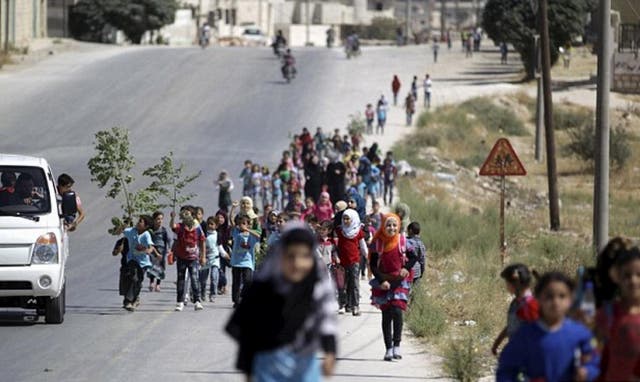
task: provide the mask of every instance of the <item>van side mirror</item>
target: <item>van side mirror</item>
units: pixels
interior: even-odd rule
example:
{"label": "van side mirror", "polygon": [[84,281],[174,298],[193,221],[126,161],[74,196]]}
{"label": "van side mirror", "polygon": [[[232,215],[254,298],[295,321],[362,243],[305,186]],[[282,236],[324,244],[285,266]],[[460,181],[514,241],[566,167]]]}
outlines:
{"label": "van side mirror", "polygon": [[68,191],[62,195],[62,215],[67,216],[75,215],[78,211],[77,201],[76,197],[76,193],[72,191]]}

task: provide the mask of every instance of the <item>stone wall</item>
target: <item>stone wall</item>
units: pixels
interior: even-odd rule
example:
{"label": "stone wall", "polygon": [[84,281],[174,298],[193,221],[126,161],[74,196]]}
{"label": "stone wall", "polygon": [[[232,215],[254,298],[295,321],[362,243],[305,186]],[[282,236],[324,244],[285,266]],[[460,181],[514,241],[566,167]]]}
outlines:
{"label": "stone wall", "polygon": [[2,1],[2,7],[0,10],[2,22],[0,24],[2,31],[0,35],[0,40],[4,43],[7,36],[5,36],[7,13],[9,17],[9,34],[8,36],[9,42],[13,47],[21,49],[29,46],[30,41],[36,38],[40,38],[47,37],[47,5],[46,0],[9,0],[9,10],[6,9],[6,1]]}
{"label": "stone wall", "polygon": [[640,94],[640,59],[633,53],[615,53],[613,60],[613,90],[619,92]]}

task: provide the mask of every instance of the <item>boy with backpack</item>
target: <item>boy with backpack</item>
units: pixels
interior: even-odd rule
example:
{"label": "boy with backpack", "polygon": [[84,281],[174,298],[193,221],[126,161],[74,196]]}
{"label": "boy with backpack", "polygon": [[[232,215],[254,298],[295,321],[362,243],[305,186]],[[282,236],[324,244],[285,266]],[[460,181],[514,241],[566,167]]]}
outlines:
{"label": "boy with backpack", "polygon": [[174,252],[177,258],[177,303],[175,311],[179,312],[183,310],[185,298],[185,278],[188,271],[191,283],[191,288],[194,293],[195,305],[195,310],[202,310],[199,276],[199,264],[206,265],[206,252],[205,235],[201,228],[195,219],[196,212],[194,208],[187,205],[181,209],[180,213],[181,223],[174,224],[175,212],[171,212],[171,218],[170,225],[173,231],[177,236],[174,246]]}
{"label": "boy with backpack", "polygon": [[424,244],[420,237],[421,227],[418,222],[413,222],[408,226],[407,231],[408,235],[407,240],[407,246],[413,249],[416,257],[416,262],[413,268],[413,284],[415,285],[423,276],[425,271],[426,261],[426,249]]}

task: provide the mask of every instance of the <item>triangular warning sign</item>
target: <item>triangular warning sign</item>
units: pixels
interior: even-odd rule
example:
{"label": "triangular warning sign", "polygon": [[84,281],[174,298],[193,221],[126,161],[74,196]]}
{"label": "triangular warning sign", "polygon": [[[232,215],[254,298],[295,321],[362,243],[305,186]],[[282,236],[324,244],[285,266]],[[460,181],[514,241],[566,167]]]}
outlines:
{"label": "triangular warning sign", "polygon": [[525,169],[509,141],[505,138],[500,138],[496,143],[490,153],[480,170],[479,175],[484,176],[523,176],[527,174]]}

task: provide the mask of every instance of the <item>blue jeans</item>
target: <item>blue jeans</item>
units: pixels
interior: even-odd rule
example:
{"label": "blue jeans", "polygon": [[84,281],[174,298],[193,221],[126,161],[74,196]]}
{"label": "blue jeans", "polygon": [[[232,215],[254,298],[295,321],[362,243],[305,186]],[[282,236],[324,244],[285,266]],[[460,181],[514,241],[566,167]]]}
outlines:
{"label": "blue jeans", "polygon": [[198,260],[183,260],[178,258],[176,263],[177,267],[177,303],[184,302],[185,298],[185,280],[187,272],[189,273],[191,286],[194,296],[195,302],[200,302],[200,294],[199,271]]}
{"label": "blue jeans", "polygon": [[215,266],[200,270],[199,274],[200,288],[200,295],[202,300],[204,300],[206,295],[206,288],[208,278],[210,281],[210,292],[209,297],[215,297],[217,293],[217,288],[219,279],[220,271],[219,267]]}
{"label": "blue jeans", "polygon": [[260,352],[255,355],[252,367],[252,374],[254,382],[317,382],[321,380],[320,363],[314,354],[304,355],[295,353],[285,348],[280,348],[275,350]]}

